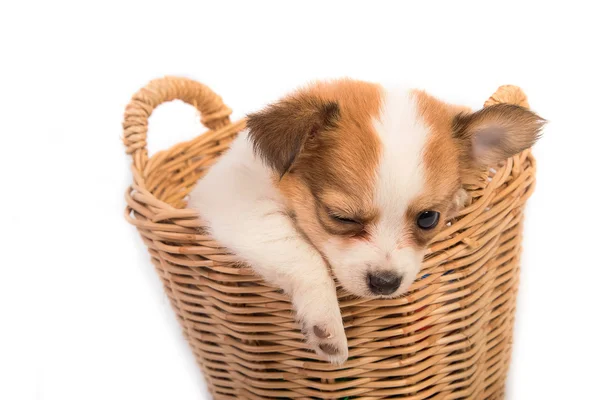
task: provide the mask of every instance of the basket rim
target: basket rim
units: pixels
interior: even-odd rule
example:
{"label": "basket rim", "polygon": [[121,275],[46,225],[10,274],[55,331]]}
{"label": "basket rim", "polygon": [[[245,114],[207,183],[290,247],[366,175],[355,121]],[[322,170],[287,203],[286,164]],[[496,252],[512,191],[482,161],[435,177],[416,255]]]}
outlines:
{"label": "basket rim", "polygon": [[[133,161],[131,167],[133,182],[126,190],[125,197],[127,205],[125,212],[125,220],[138,228],[150,228],[149,222],[155,224],[154,228],[176,225],[178,233],[193,233],[207,226],[198,212],[187,208],[178,208],[158,198],[147,188],[146,178],[167,162],[172,155],[185,153],[190,148],[236,135],[246,127],[246,117],[233,122],[229,118],[232,111],[217,94],[205,85],[189,78],[166,76],[151,81],[134,95],[125,110],[123,125],[123,142]],[[149,119],[153,111],[160,105],[175,100],[180,100],[195,107],[201,115],[201,121],[206,130],[196,137],[157,152],[153,156],[148,155],[146,139]],[[439,247],[444,247],[448,244],[445,240],[462,229],[476,217],[477,212],[489,204],[476,202],[462,209],[457,216],[458,222],[441,230],[428,245],[426,254],[431,254]],[[484,107],[502,103],[515,104],[529,109],[527,97],[520,87],[513,85],[501,85],[484,104]],[[529,148],[502,163],[485,186],[483,195],[493,192],[505,174],[509,173],[519,158],[525,155],[528,162],[527,168],[534,170],[529,176],[535,176],[536,162]],[[456,243],[466,240],[471,247],[477,243],[469,243],[468,233],[452,238]],[[535,187],[535,178],[528,182],[531,188],[526,197],[515,201],[525,202]],[[134,211],[143,215],[147,220],[142,222],[133,217]],[[152,205],[152,210],[140,207],[140,203]],[[488,179],[488,171],[482,171],[481,179]],[[503,191],[507,196],[511,191],[510,187]],[[524,183],[517,181],[511,184],[516,185]],[[522,179],[528,179],[524,174]],[[211,239],[207,236],[201,239]]]}

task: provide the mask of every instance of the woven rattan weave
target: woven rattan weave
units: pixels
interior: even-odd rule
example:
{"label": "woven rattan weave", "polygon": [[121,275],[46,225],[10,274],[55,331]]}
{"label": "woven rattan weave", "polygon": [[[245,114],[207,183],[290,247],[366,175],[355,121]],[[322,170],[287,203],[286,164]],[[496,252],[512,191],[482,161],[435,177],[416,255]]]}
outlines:
{"label": "woven rattan weave", "polygon": [[[339,295],[350,351],[349,361],[340,368],[321,361],[306,346],[291,311],[288,298],[277,289],[266,284],[202,231],[202,223],[191,210],[185,208],[188,193],[244,126],[246,121],[229,122],[230,110],[215,93],[202,84],[183,78],[168,77],[153,81],[134,95],[125,112],[123,141],[132,159],[133,183],[126,193],[126,218],[141,234],[181,325],[215,399],[387,399],[392,398],[415,399],[502,398],[510,358],[516,295],[518,284],[523,205],[533,190],[535,163],[529,151],[521,153],[467,186],[472,199],[470,205],[431,244],[419,278],[406,296],[392,300],[367,300]],[[149,157],[146,142],[149,116],[159,104],[173,100],[181,100],[197,108],[208,131],[191,140]],[[516,86],[503,86],[486,102],[486,106],[502,102],[528,106],[525,94]]]}

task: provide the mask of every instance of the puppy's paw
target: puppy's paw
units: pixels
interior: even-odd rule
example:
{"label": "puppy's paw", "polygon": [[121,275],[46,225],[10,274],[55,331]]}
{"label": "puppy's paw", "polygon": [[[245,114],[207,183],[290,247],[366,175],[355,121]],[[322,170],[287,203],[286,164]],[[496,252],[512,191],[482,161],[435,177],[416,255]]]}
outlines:
{"label": "puppy's paw", "polygon": [[296,287],[292,297],[296,315],[306,339],[307,344],[324,360],[336,365],[344,364],[348,357],[348,345],[344,329],[341,313],[336,294],[334,282],[327,277],[315,283]]}
{"label": "puppy's paw", "polygon": [[316,323],[305,321],[303,325],[303,329],[307,342],[316,353],[322,358],[336,365],[341,365],[348,359],[348,345],[346,336],[344,330],[343,324],[340,317],[332,320],[327,320]]}

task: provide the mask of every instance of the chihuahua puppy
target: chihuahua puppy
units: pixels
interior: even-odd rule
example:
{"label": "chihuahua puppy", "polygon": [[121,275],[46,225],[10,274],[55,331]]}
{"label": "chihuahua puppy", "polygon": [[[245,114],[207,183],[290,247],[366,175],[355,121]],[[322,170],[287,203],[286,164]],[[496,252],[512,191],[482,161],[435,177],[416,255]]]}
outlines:
{"label": "chihuahua puppy", "polygon": [[532,112],[515,105],[499,104],[474,112],[463,107],[447,104],[419,90],[404,90],[356,80],[344,79],[314,83],[249,116],[246,130],[240,133],[230,148],[198,183],[190,196],[189,204],[207,223],[213,237],[246,262],[267,282],[283,289],[291,298],[296,315],[308,343],[317,354],[335,364],[342,364],[348,357],[348,347],[331,270],[342,287],[356,296],[371,298],[393,298],[405,293],[417,276],[428,243],[459,210],[466,197],[461,184],[484,169],[533,146],[545,121]]}

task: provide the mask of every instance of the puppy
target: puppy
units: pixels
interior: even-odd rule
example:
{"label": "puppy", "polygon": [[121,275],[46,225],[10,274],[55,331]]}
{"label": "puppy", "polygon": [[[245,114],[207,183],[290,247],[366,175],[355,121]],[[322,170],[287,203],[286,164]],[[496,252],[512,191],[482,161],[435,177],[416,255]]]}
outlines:
{"label": "puppy", "polygon": [[329,268],[343,287],[356,296],[371,298],[392,298],[404,293],[416,278],[428,243],[456,213],[465,199],[462,183],[480,174],[482,170],[530,147],[539,135],[545,120],[520,106],[502,104],[471,112],[466,108],[447,104],[421,91],[386,87],[372,83],[346,79],[314,83],[249,116],[246,130],[240,133],[230,148],[199,182],[191,194],[189,203],[208,223],[212,236],[245,261],[268,282],[281,288],[291,297],[295,311],[308,343],[317,354],[335,364],[342,364],[348,357],[348,347],[336,294],[336,287]]}

